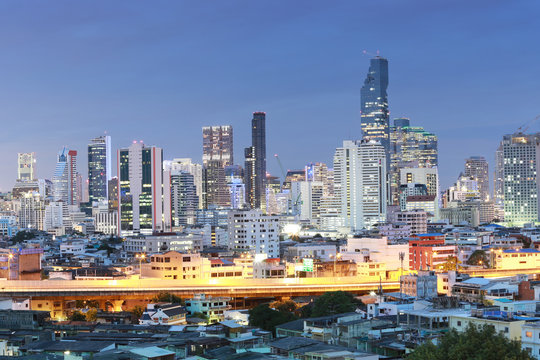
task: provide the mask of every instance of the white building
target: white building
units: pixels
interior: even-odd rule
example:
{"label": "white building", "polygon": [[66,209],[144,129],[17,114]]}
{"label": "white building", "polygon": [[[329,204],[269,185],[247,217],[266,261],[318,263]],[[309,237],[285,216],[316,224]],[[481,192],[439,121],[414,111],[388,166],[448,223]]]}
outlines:
{"label": "white building", "polygon": [[40,196],[38,192],[33,192],[31,193],[26,193],[22,196],[20,200],[19,221],[19,227],[32,229],[43,230],[44,228],[45,207],[45,203]]}
{"label": "white building", "polygon": [[300,219],[309,221],[313,224],[320,224],[321,199],[323,195],[323,182],[313,181],[299,181],[291,183],[291,194],[292,214],[299,215]]}
{"label": "white building", "polygon": [[123,244],[123,249],[128,255],[132,255],[140,253],[149,253],[170,251],[189,252],[197,252],[202,250],[203,236],[199,234],[177,234],[175,235],[153,236],[127,237]]}
{"label": "white building", "polygon": [[68,209],[63,201],[59,201],[57,202],[50,202],[45,208],[44,231],[51,231],[57,228],[62,228],[64,225],[64,208]]}
{"label": "white building", "polygon": [[386,207],[388,199],[387,186],[386,154],[383,146],[377,141],[344,141],[342,148],[337,148],[334,157],[334,191],[340,202],[340,216],[343,226],[348,227],[353,231],[371,228],[374,224],[384,222],[386,218]]}
{"label": "white building", "polygon": [[60,244],[60,254],[63,255],[72,255],[83,254],[85,249],[85,242],[83,241],[69,241]]}
{"label": "white building", "polygon": [[279,217],[275,216],[266,215],[260,210],[256,209],[254,210],[235,210],[229,212],[228,217],[229,249],[244,252],[250,252],[256,256],[266,255],[269,258],[279,257]]}
{"label": "white building", "polygon": [[537,359],[540,359],[540,324],[536,322],[530,322],[522,325],[521,336],[521,345],[522,349],[528,351],[530,355]]}
{"label": "white building", "polygon": [[324,261],[329,261],[335,258],[337,251],[336,245],[332,244],[322,243],[299,243],[293,246],[289,246],[287,249],[288,253],[288,259],[295,259],[293,258],[301,259],[310,257],[323,260]]}
{"label": "white building", "polygon": [[390,218],[389,216],[389,221],[393,223],[406,223],[410,228],[410,234],[418,234],[427,233],[427,218],[428,216],[426,211],[418,209],[407,211],[402,211],[392,212]]}
{"label": "white building", "polygon": [[[409,270],[409,247],[408,242],[389,242],[385,236],[380,238],[351,238],[347,239],[347,244],[340,249],[342,260],[352,260],[358,263],[363,262],[370,262],[385,263],[388,270],[400,270],[402,265],[404,271]],[[400,260],[400,253],[403,253],[403,261]]]}
{"label": "white building", "polygon": [[203,172],[202,165],[200,164],[193,163],[191,158],[176,158],[171,161],[166,161],[165,167],[170,167],[170,172],[177,172],[182,171],[187,172],[193,176],[194,184],[196,188],[196,194],[199,200],[199,208],[202,208],[202,204],[203,196],[202,198],[203,190],[203,184],[202,180],[203,176]]}

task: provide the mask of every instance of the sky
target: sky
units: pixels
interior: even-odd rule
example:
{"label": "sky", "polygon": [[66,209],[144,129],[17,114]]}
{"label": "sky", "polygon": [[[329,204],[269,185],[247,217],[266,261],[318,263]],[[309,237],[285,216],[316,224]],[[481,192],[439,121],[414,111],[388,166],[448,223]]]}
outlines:
{"label": "sky", "polygon": [[[389,105],[392,118],[408,116],[413,126],[421,126],[439,136],[439,169],[442,188],[452,184],[464,166],[465,158],[475,155],[485,156],[493,164],[495,150],[504,134],[511,133],[540,114],[540,48],[538,44],[540,3],[535,1],[433,1],[317,1],[268,0],[226,1],[31,1],[7,0],[0,2],[0,116],[3,136],[0,145],[0,190],[8,191],[16,180],[17,152],[35,152],[37,178],[52,178],[58,151],[64,146],[79,151],[79,172],[87,174],[87,141],[106,132],[112,137],[113,150],[128,146],[134,139],[164,148],[164,158],[190,157],[200,163],[202,154],[202,125],[233,125],[236,163],[244,165],[243,148],[251,145],[250,124],[253,111],[267,112],[267,168],[272,174],[281,175],[273,154],[278,153],[285,169],[301,169],[307,162],[332,162],[333,152],[346,139],[360,139],[360,89],[369,66],[369,57],[362,51],[377,52],[389,60]],[[531,123],[529,131],[540,131],[540,121]]]}

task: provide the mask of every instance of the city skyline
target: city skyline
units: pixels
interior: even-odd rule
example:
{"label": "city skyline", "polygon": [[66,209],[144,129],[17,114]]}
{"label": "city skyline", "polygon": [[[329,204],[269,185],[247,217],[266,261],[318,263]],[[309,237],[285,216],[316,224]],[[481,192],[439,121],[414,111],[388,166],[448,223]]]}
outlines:
{"label": "city skyline", "polygon": [[[532,106],[513,108],[511,114],[492,105],[508,101],[532,102],[539,94],[534,83],[536,50],[524,46],[538,25],[530,22],[536,8],[525,3],[495,4],[486,10],[479,2],[462,14],[459,7],[414,2],[406,6],[397,3],[387,9],[386,28],[377,33],[368,30],[375,21],[369,18],[360,26],[353,10],[374,13],[376,9],[367,4],[341,3],[331,10],[316,1],[308,11],[297,3],[284,15],[277,5],[259,3],[243,6],[237,2],[215,7],[169,5],[170,9],[129,9],[134,20],[126,18],[120,6],[104,3],[83,16],[88,9],[81,5],[44,8],[38,2],[28,14],[11,3],[0,5],[13,15],[2,24],[9,53],[3,61],[7,73],[1,109],[9,139],[1,147],[5,155],[0,164],[6,170],[0,179],[0,190],[11,190],[16,178],[17,153],[36,152],[36,178],[52,178],[58,149],[64,146],[78,151],[83,161],[87,141],[106,132],[113,138],[113,150],[127,146],[135,139],[164,148],[164,158],[189,157],[201,163],[200,128],[205,125],[231,124],[235,129],[236,163],[242,164],[242,149],[250,144],[249,123],[252,111],[267,112],[267,154],[278,153],[287,169],[301,169],[309,162],[331,163],[332,154],[344,139],[360,140],[360,90],[372,57],[363,54],[364,49],[380,52],[389,62],[388,96],[391,119],[407,115],[415,125],[422,126],[439,136],[441,189],[451,185],[463,167],[463,161],[470,156],[485,156],[494,170],[494,154],[501,137],[514,131],[538,113]],[[264,61],[248,60],[247,55],[262,42],[271,50]],[[249,34],[245,31],[250,22],[232,15],[258,16],[264,26]],[[216,72],[211,58],[225,48],[231,48],[222,61],[222,71]],[[172,50],[155,53],[156,59],[132,58],[150,50],[159,50],[174,43]],[[418,25],[396,29],[395,20],[401,17],[418,21]],[[45,50],[39,42],[50,35],[50,51],[39,57],[28,56]],[[267,168],[274,176],[280,173],[276,160],[267,158]],[[317,22],[322,25],[311,33],[301,31],[303,24]],[[73,11],[73,21],[53,23],[67,11]],[[210,16],[198,25],[188,18],[190,14]],[[514,24],[510,32],[498,28],[501,22]],[[41,9],[53,19],[36,21]],[[190,38],[183,35],[189,29],[203,32]],[[425,34],[423,26],[435,26],[434,35]],[[481,20],[475,16],[482,11],[494,15]],[[515,54],[522,55],[519,68],[514,67]],[[79,171],[85,175],[86,163],[79,160]],[[29,27],[29,32],[15,33],[23,24]],[[252,79],[263,85],[252,91]],[[185,53],[188,49],[195,50],[193,59]],[[538,130],[538,124],[532,124],[529,133]],[[155,64],[163,64],[163,70],[154,70]],[[500,77],[499,73],[512,73],[512,77]],[[195,64],[194,59],[206,59],[202,64]],[[157,124],[148,132],[149,122]],[[348,14],[338,21],[334,16]],[[243,48],[234,39],[242,39]],[[302,57],[306,52],[317,56]],[[174,124],[179,131],[169,131]],[[471,30],[477,37],[468,37]]]}

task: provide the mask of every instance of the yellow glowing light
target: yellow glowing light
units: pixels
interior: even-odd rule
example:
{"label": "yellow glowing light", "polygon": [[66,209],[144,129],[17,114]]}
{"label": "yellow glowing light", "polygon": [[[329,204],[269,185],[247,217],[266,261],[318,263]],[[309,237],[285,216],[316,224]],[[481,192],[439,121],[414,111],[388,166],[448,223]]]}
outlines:
{"label": "yellow glowing light", "polygon": [[294,236],[298,235],[301,229],[301,226],[298,224],[286,224],[283,229],[283,232],[289,235],[290,236]]}

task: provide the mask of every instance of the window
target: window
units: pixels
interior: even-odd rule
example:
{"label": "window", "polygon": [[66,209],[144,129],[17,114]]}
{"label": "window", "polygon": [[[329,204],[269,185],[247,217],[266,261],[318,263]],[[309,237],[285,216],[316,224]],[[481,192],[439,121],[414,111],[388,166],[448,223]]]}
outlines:
{"label": "window", "polygon": [[532,332],[530,331],[528,331],[525,333],[526,337],[531,338],[532,336]]}
{"label": "window", "polygon": [[461,326],[462,325],[461,321],[457,321],[457,326]]}
{"label": "window", "polygon": [[507,327],[504,328],[504,333],[508,333],[509,332],[509,328]]}

